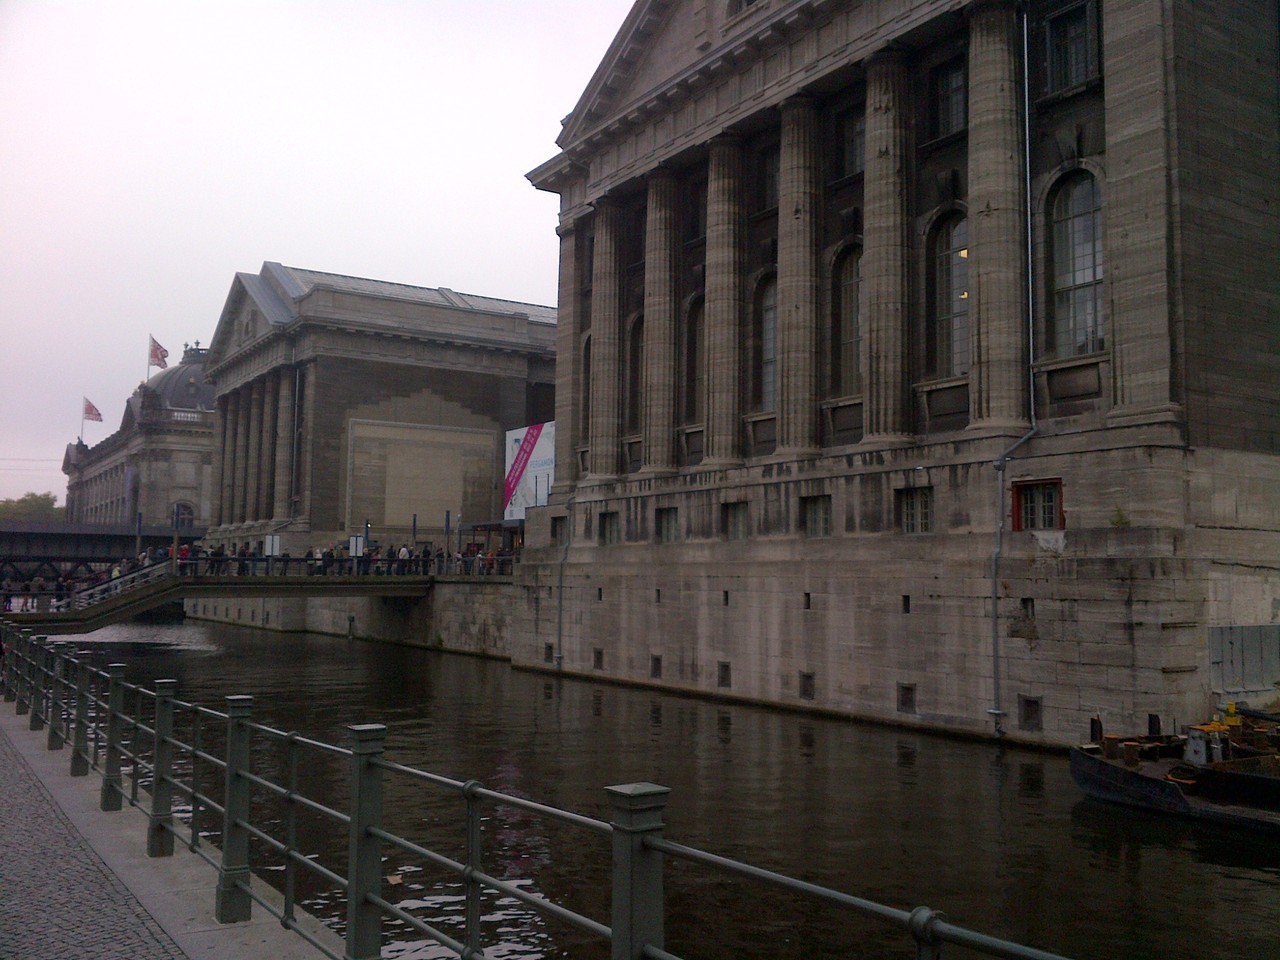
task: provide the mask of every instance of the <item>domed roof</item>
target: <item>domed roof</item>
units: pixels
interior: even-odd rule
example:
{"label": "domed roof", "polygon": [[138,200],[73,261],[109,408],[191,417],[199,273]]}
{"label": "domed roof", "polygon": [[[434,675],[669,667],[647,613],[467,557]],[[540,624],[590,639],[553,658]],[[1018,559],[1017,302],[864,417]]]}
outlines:
{"label": "domed roof", "polygon": [[145,387],[155,393],[165,409],[213,411],[215,402],[215,393],[213,385],[205,382],[204,365],[208,348],[186,346],[180,363],[157,373],[146,382]]}

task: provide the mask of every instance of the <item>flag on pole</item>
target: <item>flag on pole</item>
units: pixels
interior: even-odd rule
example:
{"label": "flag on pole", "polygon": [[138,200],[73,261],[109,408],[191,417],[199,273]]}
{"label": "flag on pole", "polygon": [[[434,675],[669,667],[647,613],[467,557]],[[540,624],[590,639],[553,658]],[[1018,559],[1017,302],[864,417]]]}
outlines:
{"label": "flag on pole", "polygon": [[158,367],[162,369],[167,368],[167,361],[168,351],[157,342],[154,337],[150,337],[150,354],[149,365]]}
{"label": "flag on pole", "polygon": [[93,403],[86,398],[83,398],[83,408],[82,419],[91,421],[102,422],[103,418],[100,412]]}

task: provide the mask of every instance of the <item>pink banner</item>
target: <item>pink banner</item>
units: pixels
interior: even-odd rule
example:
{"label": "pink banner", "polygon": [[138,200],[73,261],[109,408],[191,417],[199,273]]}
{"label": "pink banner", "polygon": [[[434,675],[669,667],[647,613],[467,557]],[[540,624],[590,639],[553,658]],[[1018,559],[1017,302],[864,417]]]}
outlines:
{"label": "pink banner", "polygon": [[506,476],[505,481],[504,512],[510,504],[515,491],[523,476],[534,448],[542,432],[543,424],[534,424],[528,428],[513,461],[512,465]]}

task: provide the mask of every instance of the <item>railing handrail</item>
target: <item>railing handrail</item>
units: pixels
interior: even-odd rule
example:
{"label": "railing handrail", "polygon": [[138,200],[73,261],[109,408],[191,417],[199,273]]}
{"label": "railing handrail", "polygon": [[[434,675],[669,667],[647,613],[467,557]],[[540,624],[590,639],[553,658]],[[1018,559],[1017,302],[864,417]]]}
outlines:
{"label": "railing handrail", "polygon": [[[72,742],[72,774],[87,766],[103,773],[102,809],[119,809],[122,800],[142,808],[139,783],[145,776],[150,782],[148,854],[165,856],[177,831],[168,797],[173,790],[191,800],[190,848],[214,863],[201,849],[197,820],[212,811],[223,816],[216,917],[224,923],[248,919],[252,901],[261,904],[315,947],[333,955],[294,922],[293,879],[298,868],[306,869],[348,895],[348,956],[375,956],[383,917],[393,917],[466,958],[484,957],[479,941],[480,899],[485,891],[513,897],[533,909],[612,942],[614,957],[646,956],[655,960],[681,960],[662,944],[662,869],[666,859],[679,859],[821,899],[899,928],[916,942],[917,957],[940,960],[944,943],[1011,960],[1064,960],[1058,955],[996,938],[950,923],[929,907],[902,910],[663,838],[662,817],[669,791],[652,783],[606,787],[613,813],[609,822],[486,788],[477,781],[458,781],[382,758],[385,727],[379,724],[348,726],[354,745],[348,749],[252,721],[252,697],[228,697],[226,713],[175,699],[175,681],[158,681],[154,691],[124,682],[122,663],[100,670],[42,638],[0,622],[0,639],[4,640],[3,686],[5,699],[31,711],[32,730],[48,724],[50,749]],[[484,871],[481,856],[482,804],[508,806],[611,839],[614,859],[613,922],[609,925]],[[384,776],[389,774],[436,786],[463,798],[468,845],[465,864],[384,828],[381,813]],[[466,888],[465,938],[459,941],[381,897],[381,847],[384,843],[455,874]],[[351,808],[348,814],[297,790],[298,761],[304,749],[342,758],[351,762]],[[349,867],[346,876],[308,858],[298,849],[293,827],[298,807],[350,831]],[[249,840],[257,840],[284,860],[286,895],[282,912],[253,892],[249,882]],[[287,784],[248,769],[252,736],[266,737],[282,748]],[[283,839],[251,821],[250,795],[255,786],[285,804],[287,812]],[[202,747],[202,728],[206,719],[226,724],[226,755],[220,758]],[[224,795],[212,797],[200,793],[199,764],[210,764],[225,770]],[[192,767],[189,786],[171,768],[174,753],[187,757]],[[174,733],[173,720],[177,712],[190,717],[191,744]],[[126,712],[126,694],[134,695],[137,715]],[[125,793],[122,760],[128,760],[129,793]]]}

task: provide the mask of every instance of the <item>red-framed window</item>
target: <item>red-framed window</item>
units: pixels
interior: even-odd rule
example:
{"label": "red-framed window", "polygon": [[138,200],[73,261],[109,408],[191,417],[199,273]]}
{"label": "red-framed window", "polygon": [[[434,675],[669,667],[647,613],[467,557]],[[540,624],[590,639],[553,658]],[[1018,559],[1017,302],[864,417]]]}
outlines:
{"label": "red-framed window", "polygon": [[1012,526],[1015,531],[1039,529],[1064,529],[1063,492],[1061,479],[1014,482],[1013,493]]}

